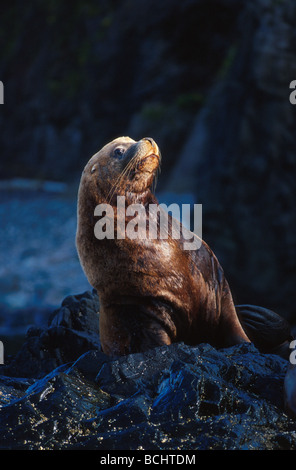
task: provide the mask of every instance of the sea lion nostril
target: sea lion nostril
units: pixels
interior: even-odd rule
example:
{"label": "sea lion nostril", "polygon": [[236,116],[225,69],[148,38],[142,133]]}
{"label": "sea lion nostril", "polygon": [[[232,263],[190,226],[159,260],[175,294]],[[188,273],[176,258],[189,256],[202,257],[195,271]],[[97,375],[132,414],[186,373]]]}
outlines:
{"label": "sea lion nostril", "polygon": [[158,147],[156,143],[153,138],[149,137],[145,137],[142,139],[142,143],[144,141],[148,141],[150,144],[153,150],[153,154],[154,153],[159,156],[160,159],[160,152]]}
{"label": "sea lion nostril", "polygon": [[145,140],[149,141],[151,145],[154,145],[154,140],[153,139],[149,137],[146,137],[142,139]]}

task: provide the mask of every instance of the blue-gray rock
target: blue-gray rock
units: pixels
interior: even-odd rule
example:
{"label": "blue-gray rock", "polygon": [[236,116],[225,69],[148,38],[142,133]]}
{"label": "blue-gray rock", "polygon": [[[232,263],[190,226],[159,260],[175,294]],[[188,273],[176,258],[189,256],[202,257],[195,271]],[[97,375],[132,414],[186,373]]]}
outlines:
{"label": "blue-gray rock", "polygon": [[179,343],[117,358],[108,357],[101,351],[98,338],[98,313],[99,303],[96,293],[87,293],[67,298],[59,309],[50,316],[48,329],[29,330],[27,339],[19,353],[0,369],[0,428],[2,449],[57,449],[142,450],[261,449],[296,449],[296,422],[285,414],[283,399],[283,381],[289,362],[280,356],[260,353],[253,344],[236,345],[230,348],[218,350],[206,343],[194,347]]}

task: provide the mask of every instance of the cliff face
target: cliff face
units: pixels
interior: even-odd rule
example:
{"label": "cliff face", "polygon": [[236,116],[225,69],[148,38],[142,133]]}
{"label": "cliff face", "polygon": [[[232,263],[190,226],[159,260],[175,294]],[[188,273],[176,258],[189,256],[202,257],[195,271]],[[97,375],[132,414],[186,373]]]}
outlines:
{"label": "cliff face", "polygon": [[295,312],[296,243],[295,186],[296,165],[295,108],[289,101],[289,83],[296,78],[295,51],[295,32],[296,6],[288,0],[260,0],[254,6],[242,1],[143,1],[104,1],[94,7],[92,2],[72,2],[71,8],[54,0],[47,3],[35,1],[34,6],[25,6],[18,0],[3,14],[0,38],[3,57],[0,66],[0,77],[5,87],[5,103],[0,110],[1,177],[23,176],[71,181],[77,179],[87,159],[107,141],[119,135],[127,134],[136,139],[150,134],[158,142],[164,157],[159,189],[194,193],[196,202],[203,204],[203,236],[218,255],[239,302],[259,303],[293,319]]}
{"label": "cliff face", "polygon": [[223,62],[228,49],[236,34],[236,22],[241,2],[227,1],[162,1],[103,1],[96,6],[90,1],[73,1],[70,7],[57,1],[45,2],[36,1],[27,5],[17,0],[3,13],[0,39],[3,53],[0,66],[0,75],[5,87],[5,105],[1,110],[1,128],[6,130],[0,136],[2,155],[0,173],[2,177],[21,176],[69,180],[80,173],[84,162],[109,139],[128,133],[137,138],[152,134],[168,157],[165,168],[169,170],[191,126],[191,121],[198,111]]}
{"label": "cliff face", "polygon": [[[197,117],[191,133],[184,146],[168,187],[183,190],[190,188],[203,204],[205,237],[216,251],[225,267],[239,300],[248,302],[251,297],[255,302],[269,305],[292,318],[295,313],[295,306],[296,245],[295,241],[296,215],[294,208],[296,199],[295,177],[296,173],[296,136],[294,131],[296,114],[296,108],[289,103],[290,83],[296,75],[295,56],[295,32],[293,26],[296,10],[290,2],[263,2],[247,7],[240,18],[241,34],[234,52],[232,64],[225,78],[212,88],[207,103]],[[183,168],[183,180],[178,176]]]}

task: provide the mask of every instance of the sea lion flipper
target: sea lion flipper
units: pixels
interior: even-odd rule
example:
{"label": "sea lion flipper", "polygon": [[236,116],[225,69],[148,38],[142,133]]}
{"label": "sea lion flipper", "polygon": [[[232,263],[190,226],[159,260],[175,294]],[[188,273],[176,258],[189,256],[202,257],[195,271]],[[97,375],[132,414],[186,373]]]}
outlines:
{"label": "sea lion flipper", "polygon": [[246,304],[236,306],[237,314],[244,330],[250,339],[261,352],[277,354],[285,358],[289,358],[290,351],[289,346],[292,339],[292,335],[290,326],[286,319],[285,319],[273,311],[266,308]]}

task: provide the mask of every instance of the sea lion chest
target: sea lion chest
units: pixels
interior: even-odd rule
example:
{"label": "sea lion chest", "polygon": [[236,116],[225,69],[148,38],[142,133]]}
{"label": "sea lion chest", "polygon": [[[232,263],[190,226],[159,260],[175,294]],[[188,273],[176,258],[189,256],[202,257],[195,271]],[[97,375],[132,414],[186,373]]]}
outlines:
{"label": "sea lion chest", "polygon": [[104,262],[100,263],[101,269],[101,273],[97,289],[102,295],[112,298],[119,295],[124,296],[142,296],[158,298],[179,304],[192,298],[190,291],[192,292],[192,287],[190,281],[190,273],[187,256],[181,252],[174,240],[170,240],[130,239],[129,238],[122,240],[106,240],[104,244]]}

